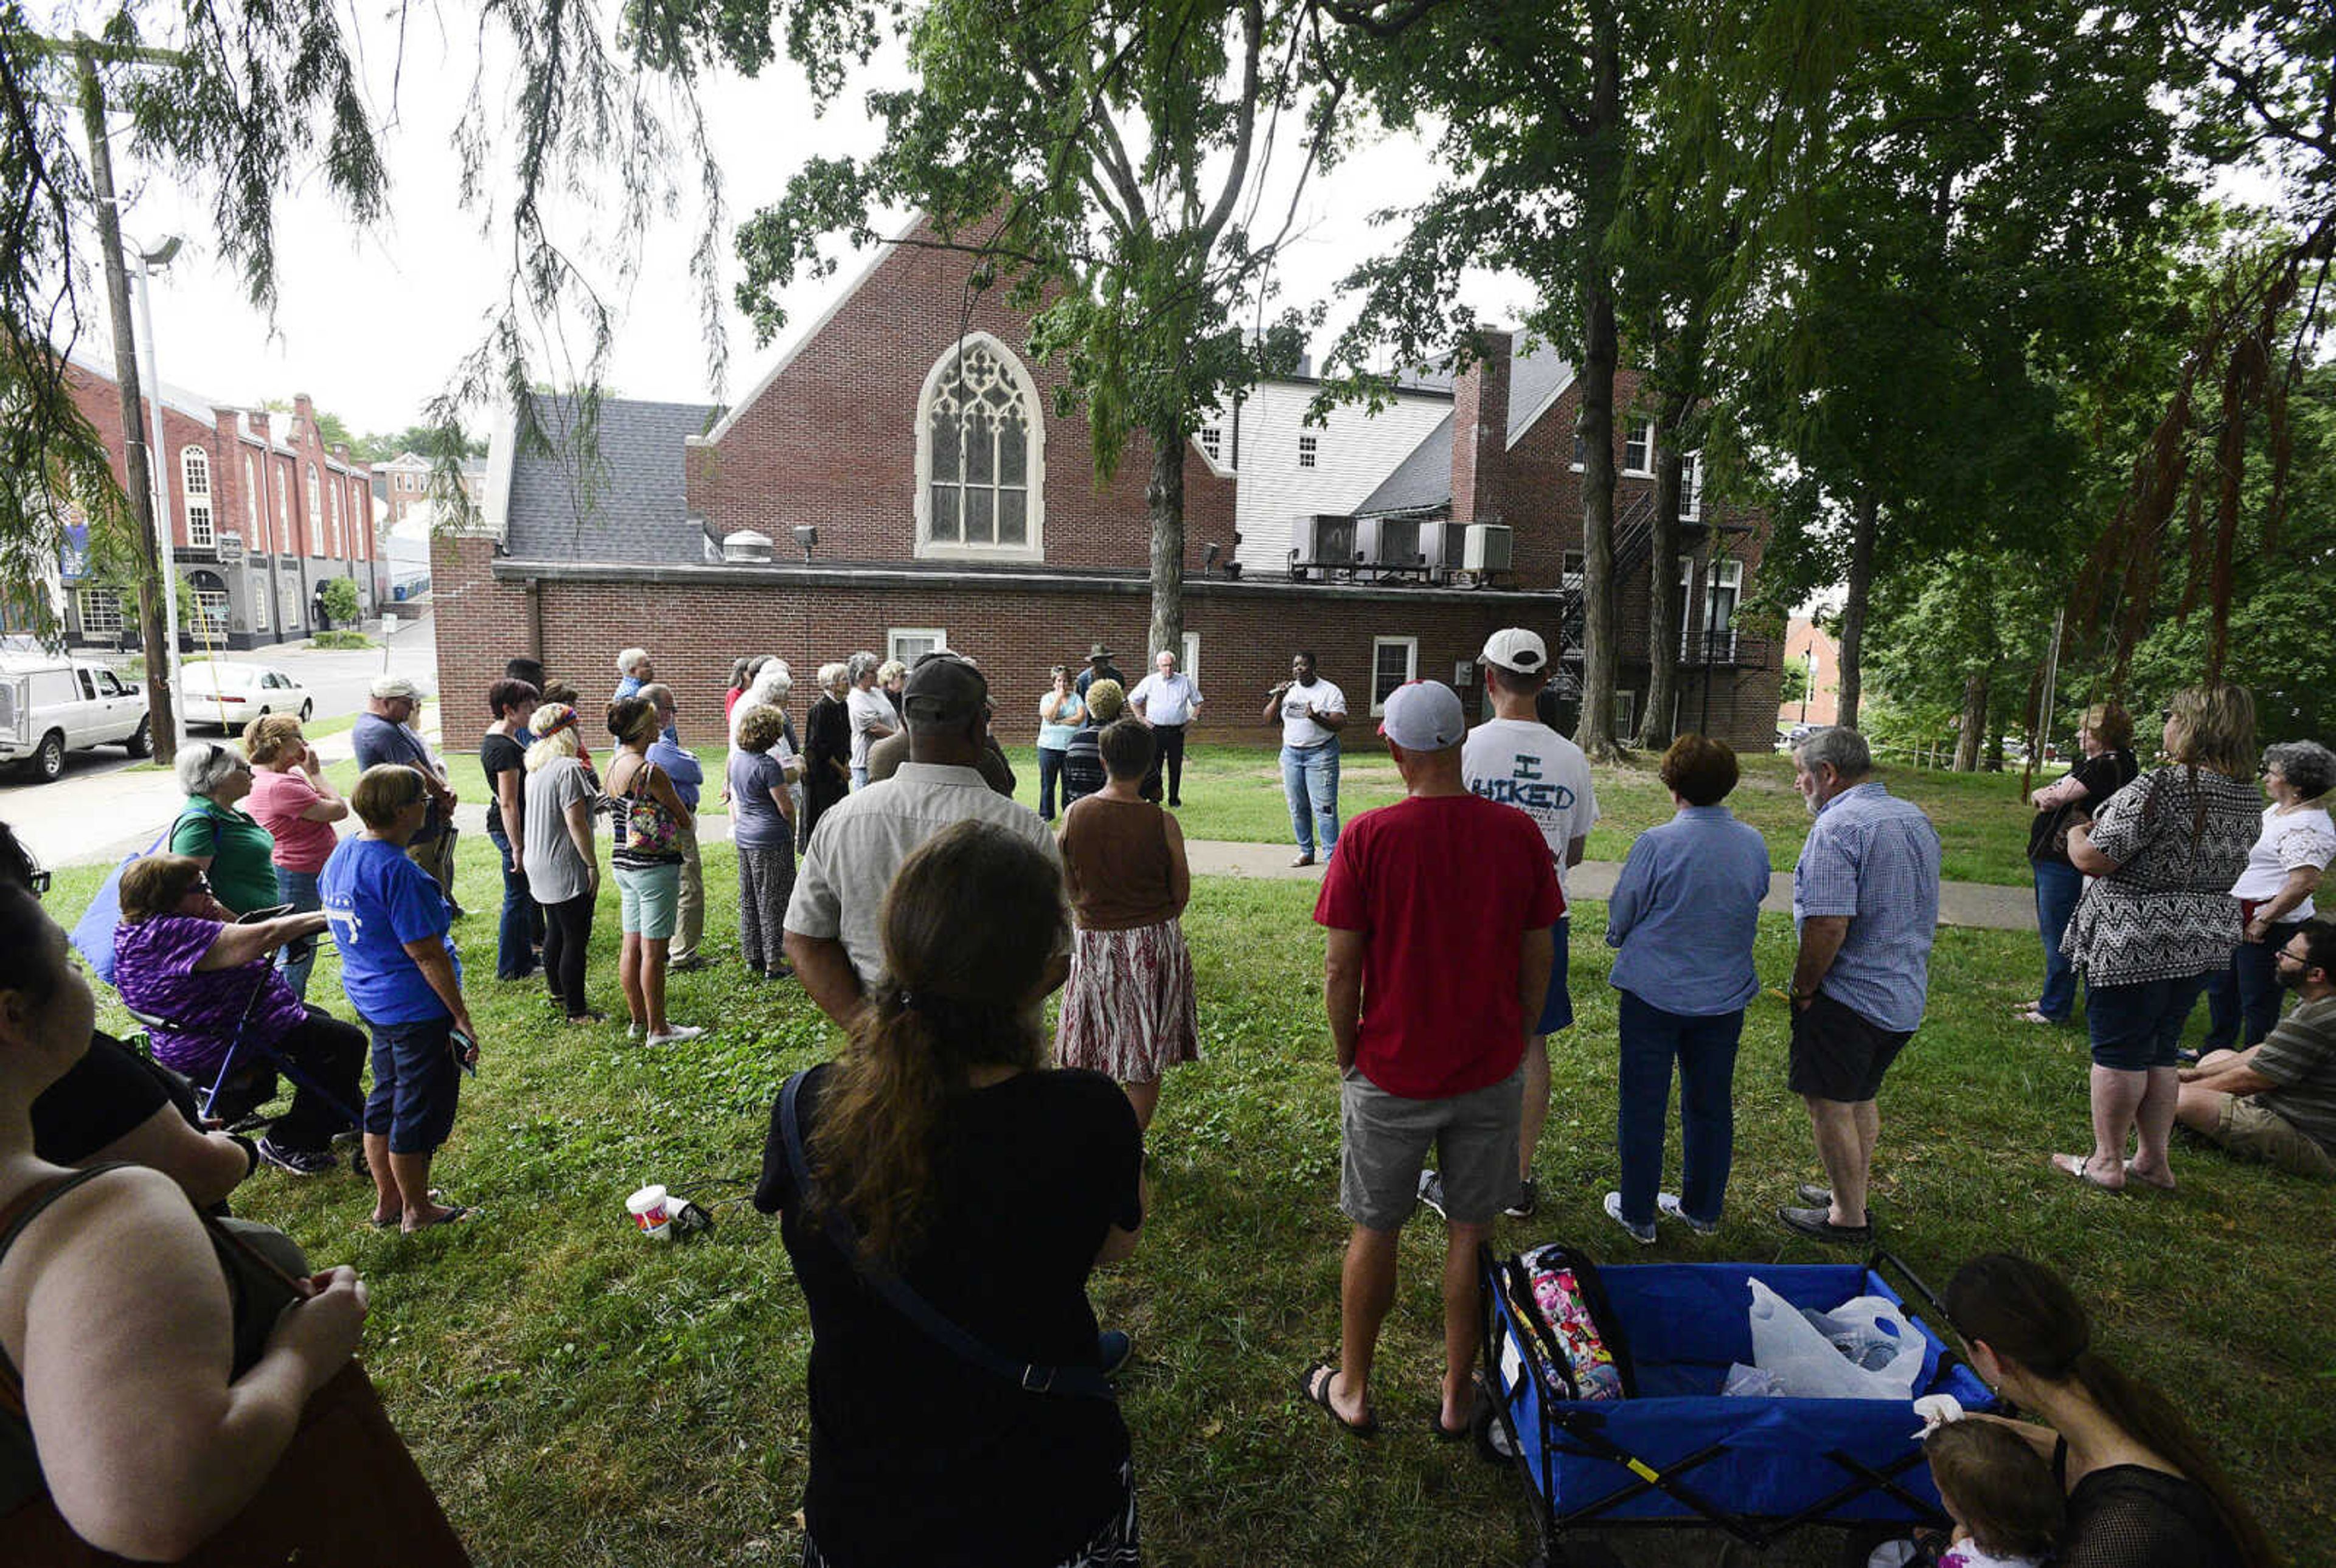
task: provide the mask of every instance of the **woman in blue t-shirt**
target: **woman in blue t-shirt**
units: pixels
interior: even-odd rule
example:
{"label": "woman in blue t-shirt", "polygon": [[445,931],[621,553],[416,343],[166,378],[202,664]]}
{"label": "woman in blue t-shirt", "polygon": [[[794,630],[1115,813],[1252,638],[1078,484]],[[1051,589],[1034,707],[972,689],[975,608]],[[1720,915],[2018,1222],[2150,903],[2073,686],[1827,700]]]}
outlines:
{"label": "woman in blue t-shirt", "polygon": [[318,891],[342,960],[345,993],[371,1030],[374,1086],[365,1106],[365,1145],[378,1193],[373,1224],[408,1232],[464,1219],[470,1208],[440,1204],[430,1193],[430,1164],[451,1131],[458,1097],[459,1068],[475,1066],[478,1037],[462,995],[460,965],[451,936],[451,909],[434,880],[404,853],[431,809],[427,784],[414,768],[384,764],[366,769],[349,797],[365,832],[341,842],[325,866]]}

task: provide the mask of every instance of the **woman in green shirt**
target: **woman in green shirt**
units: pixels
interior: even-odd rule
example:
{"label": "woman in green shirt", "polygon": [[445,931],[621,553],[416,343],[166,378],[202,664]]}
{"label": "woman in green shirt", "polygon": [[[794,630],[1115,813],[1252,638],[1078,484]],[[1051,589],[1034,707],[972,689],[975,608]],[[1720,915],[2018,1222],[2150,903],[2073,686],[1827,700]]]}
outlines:
{"label": "woman in green shirt", "polygon": [[253,789],[253,771],[240,751],[231,745],[198,742],[190,744],[179,753],[175,773],[188,797],[170,834],[168,852],[194,859],[205,871],[216,899],[237,915],[274,906],[279,901],[272,857],[273,835],[237,806]]}

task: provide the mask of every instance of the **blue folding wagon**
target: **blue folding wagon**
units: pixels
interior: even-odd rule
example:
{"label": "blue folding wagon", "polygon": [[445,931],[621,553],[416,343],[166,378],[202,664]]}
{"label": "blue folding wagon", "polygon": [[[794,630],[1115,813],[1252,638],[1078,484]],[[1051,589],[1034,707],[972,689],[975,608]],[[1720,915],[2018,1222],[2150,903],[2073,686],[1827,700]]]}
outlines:
{"label": "blue folding wagon", "polygon": [[1752,1362],[1748,1281],[1757,1278],[1794,1307],[1830,1310],[1864,1294],[1898,1302],[1926,1343],[1916,1394],[1951,1393],[1971,1410],[1993,1408],[1991,1392],[1883,1277],[1886,1266],[1944,1318],[1936,1298],[1896,1259],[1877,1251],[1864,1265],[1656,1264],[1600,1268],[1581,1254],[1562,1250],[1620,1375],[1621,1398],[1584,1398],[1557,1331],[1533,1295],[1523,1255],[1497,1257],[1486,1247],[1479,1257],[1484,1285],[1484,1371],[1495,1422],[1533,1496],[1547,1563],[1563,1563],[1565,1532],[1588,1525],[1718,1528],[1757,1549],[1804,1525],[1947,1527],[1916,1434],[1921,1425],[1906,1401],[1721,1396],[1730,1364]]}

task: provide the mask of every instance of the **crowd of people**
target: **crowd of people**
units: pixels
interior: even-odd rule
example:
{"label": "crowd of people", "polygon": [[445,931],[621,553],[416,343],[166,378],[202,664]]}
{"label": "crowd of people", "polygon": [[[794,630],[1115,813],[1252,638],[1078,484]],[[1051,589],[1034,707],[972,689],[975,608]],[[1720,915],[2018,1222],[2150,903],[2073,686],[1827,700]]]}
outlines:
{"label": "crowd of people", "polygon": [[[862,653],[824,667],[798,741],[784,661],[741,658],[730,675],[721,792],[736,848],[739,951],[751,976],[794,980],[850,1041],[774,1102],[754,1204],[776,1216],[813,1319],[806,1563],[897,1561],[947,1541],[968,1563],[1128,1563],[1140,1553],[1133,1448],[1108,1380],[1134,1346],[1093,1314],[1089,1275],[1135,1249],[1150,1200],[1143,1152],[1169,1068],[1199,1057],[1199,997],[1180,925],[1192,886],[1181,825],[1184,733],[1205,700],[1166,650],[1132,690],[1098,642],[1080,675],[1056,667],[1037,711],[1041,813],[1016,803],[986,672],[946,649],[905,667]],[[430,1183],[480,1045],[453,935],[456,785],[413,721],[417,692],[385,677],[356,726],[362,776],[344,798],[290,717],[180,755],[186,803],[161,848],[121,872],[110,977],[150,1033],[151,1060],[96,1032],[88,990],[37,901],[46,879],[0,829],[0,1515],[32,1499],[105,1550],[165,1556],[211,1536],[285,1464],[303,1408],[349,1361],[366,1306],[356,1275],[283,1255],[271,1290],[247,1289],[216,1211],[258,1164],[314,1175],[354,1143],[375,1185],[374,1225],[407,1232],[474,1220]],[[1473,727],[1452,687],[1413,681],[1387,696],[1379,726],[1405,797],[1341,824],[1336,797],[1346,699],[1304,651],[1268,697],[1300,864],[1319,862],[1325,1018],[1341,1081],[1339,1352],[1299,1375],[1302,1396],[1358,1437],[1379,1429],[1371,1385],[1405,1226],[1426,1206],[1445,1224],[1438,1437],[1463,1437],[1480,1417],[1478,1251],[1499,1219],[1536,1213],[1535,1154],[1550,1111],[1549,1037],[1572,1027],[1567,882],[1601,814],[1587,759],[1543,716],[1551,658],[1536,633],[1504,628],[1481,653],[1490,716]],[[2211,683],[2169,701],[2160,767],[2137,768],[2121,709],[2088,712],[2078,767],[2038,794],[2034,861],[2048,969],[2030,1021],[2065,1023],[2081,994],[2092,1045],[2093,1153],[2052,1163],[2098,1187],[2170,1186],[2173,1125],[2308,1175],[2336,1174],[2336,930],[2309,902],[2336,842],[2324,802],[2336,760],[2315,745],[2264,752],[2267,809],[2251,789],[2253,709],[2244,690]],[[589,726],[575,690],[520,658],[487,690],[480,759],[501,878],[496,979],[542,979],[559,1018],[599,1027],[588,964],[606,830],[622,930],[618,980],[633,1040],[670,1047],[704,1032],[667,1015],[667,973],[709,962],[698,830],[706,779],[647,649],[628,648]],[[1978,1374],[2042,1423],[1971,1423],[1926,1445],[1972,1563],[2049,1551],[2069,1564],[2267,1564],[2271,1549],[2207,1450],[2169,1403],[2092,1352],[2085,1310],[2049,1270],[1994,1256],[1957,1273],[1946,1304]],[[1633,842],[1612,890],[1605,931],[1619,1001],[1616,1183],[1603,1211],[1632,1243],[1721,1229],[1733,1156],[1734,1078],[1770,860],[1762,835],[1728,811],[1740,765],[1725,743],[1687,735],[1660,761],[1676,814]],[[1774,1216],[1788,1232],[1864,1247],[1882,1084],[1923,1020],[1942,859],[1932,823],[1880,781],[1864,737],[1835,726],[1800,742],[1792,762],[1812,823],[1795,870],[1787,1089],[1804,1103],[1823,1176]],[[136,1395],[190,1451],[143,1474],[105,1462]],[[2190,1010],[2224,988],[2233,1044],[2185,1066],[2175,1054]],[[156,1388],[128,1375],[141,1340],[197,1349],[204,1375]],[[361,1031],[304,998],[326,932]],[[283,1073],[292,1102],[257,1138],[221,1130],[271,1097]],[[1679,1183],[1662,1180],[1673,1071],[1681,1115]]]}

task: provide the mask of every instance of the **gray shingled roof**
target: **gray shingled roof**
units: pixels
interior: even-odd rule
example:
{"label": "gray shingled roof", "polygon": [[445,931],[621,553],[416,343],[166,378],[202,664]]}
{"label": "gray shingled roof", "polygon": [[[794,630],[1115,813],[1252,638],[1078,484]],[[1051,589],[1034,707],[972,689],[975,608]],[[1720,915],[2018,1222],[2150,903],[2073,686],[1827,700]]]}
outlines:
{"label": "gray shingled roof", "polygon": [[684,453],[685,439],[706,433],[719,412],[716,406],[602,399],[599,408],[597,455],[580,456],[570,441],[581,399],[558,395],[542,398],[540,415],[555,446],[551,454],[516,453],[511,469],[505,547],[511,557],[526,560],[696,563],[703,560],[702,531],[686,518]]}
{"label": "gray shingled roof", "polygon": [[[1453,421],[1449,416],[1435,427],[1356,511],[1359,516],[1443,507],[1450,502]],[[1523,351],[1521,334],[1511,356],[1507,440],[1514,444],[1550,396],[1574,379],[1573,366],[1544,345],[1529,355]]]}

